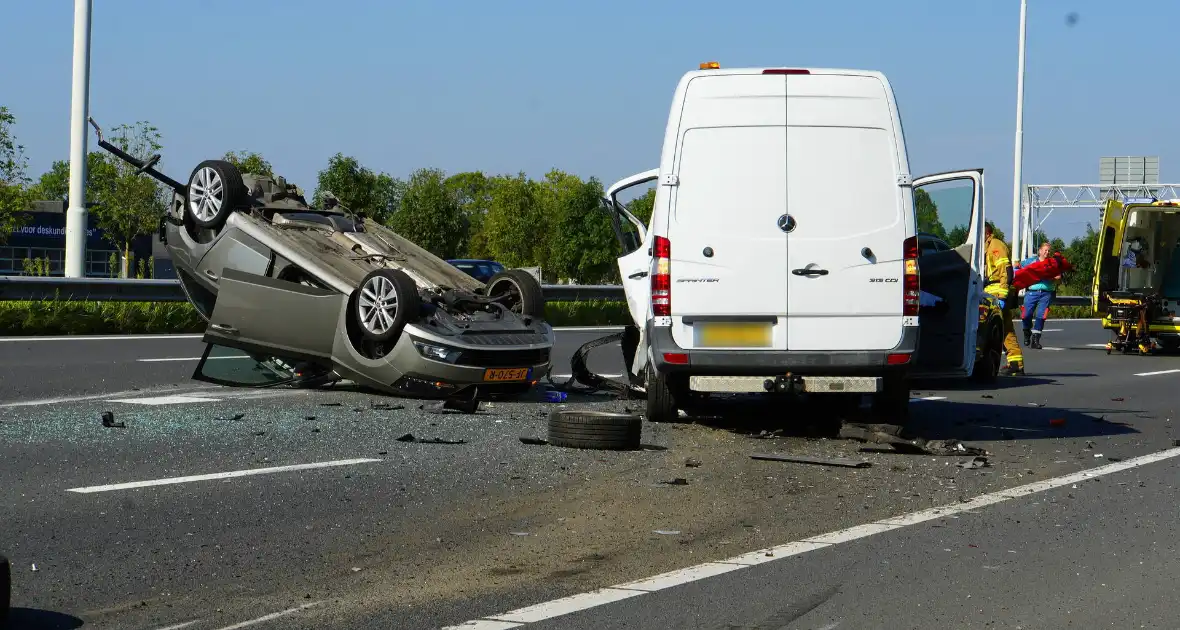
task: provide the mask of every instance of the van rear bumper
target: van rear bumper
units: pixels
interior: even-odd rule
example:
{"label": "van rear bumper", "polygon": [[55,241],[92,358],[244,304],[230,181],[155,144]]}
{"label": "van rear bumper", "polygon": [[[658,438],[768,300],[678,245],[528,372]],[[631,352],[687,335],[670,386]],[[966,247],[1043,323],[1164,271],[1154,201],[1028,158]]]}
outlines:
{"label": "van rear bumper", "polygon": [[[659,373],[725,376],[761,376],[780,375],[789,372],[799,375],[856,375],[877,376],[888,373],[907,372],[913,364],[893,365],[888,364],[888,355],[903,353],[917,353],[918,327],[904,327],[903,337],[896,347],[888,350],[873,351],[751,351],[682,349],[675,341],[670,327],[654,327],[649,321],[646,333],[653,351],[652,364]],[[687,362],[670,363],[665,358],[665,353],[683,354],[687,356]]]}

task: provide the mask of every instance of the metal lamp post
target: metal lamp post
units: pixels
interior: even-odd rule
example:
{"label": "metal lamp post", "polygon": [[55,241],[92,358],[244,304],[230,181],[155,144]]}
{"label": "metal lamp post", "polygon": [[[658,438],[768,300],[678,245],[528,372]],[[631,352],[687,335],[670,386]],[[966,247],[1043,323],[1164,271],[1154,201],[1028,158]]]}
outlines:
{"label": "metal lamp post", "polygon": [[85,277],[86,241],[88,214],[86,203],[87,156],[87,130],[89,87],[91,17],[92,0],[75,0],[71,114],[70,124],[71,128],[69,194],[69,204],[66,215],[65,246],[65,277]]}
{"label": "metal lamp post", "polygon": [[1019,30],[1017,88],[1016,128],[1015,135],[1012,222],[1012,242],[1010,256],[1020,256],[1021,234],[1025,224],[1022,220],[1022,192],[1021,188],[1022,178],[1024,82],[1025,68],[1025,52],[1026,30],[1027,0],[1021,0]]}

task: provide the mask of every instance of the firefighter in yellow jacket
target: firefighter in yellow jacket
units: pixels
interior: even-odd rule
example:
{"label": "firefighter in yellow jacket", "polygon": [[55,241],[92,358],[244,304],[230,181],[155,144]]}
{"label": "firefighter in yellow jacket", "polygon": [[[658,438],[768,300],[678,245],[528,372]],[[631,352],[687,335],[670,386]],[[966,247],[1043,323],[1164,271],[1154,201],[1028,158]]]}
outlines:
{"label": "firefighter in yellow jacket", "polygon": [[985,247],[986,285],[984,291],[997,299],[1002,310],[1004,341],[1008,365],[1001,369],[1001,374],[1013,376],[1024,375],[1024,364],[1021,348],[1015,332],[1014,321],[1015,299],[1011,299],[1010,283],[1012,278],[1013,270],[1008,247],[1005,243],[994,235],[994,226],[988,221],[985,226]]}

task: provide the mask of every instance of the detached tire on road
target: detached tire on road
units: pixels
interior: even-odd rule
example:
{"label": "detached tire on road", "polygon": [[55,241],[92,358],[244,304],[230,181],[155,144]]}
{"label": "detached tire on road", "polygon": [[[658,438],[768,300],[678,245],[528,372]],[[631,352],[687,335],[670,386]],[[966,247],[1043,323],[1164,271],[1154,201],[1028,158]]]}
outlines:
{"label": "detached tire on road", "polygon": [[584,449],[607,450],[635,450],[640,448],[642,425],[640,416],[630,414],[561,410],[550,413],[548,424],[548,442],[555,446]]}

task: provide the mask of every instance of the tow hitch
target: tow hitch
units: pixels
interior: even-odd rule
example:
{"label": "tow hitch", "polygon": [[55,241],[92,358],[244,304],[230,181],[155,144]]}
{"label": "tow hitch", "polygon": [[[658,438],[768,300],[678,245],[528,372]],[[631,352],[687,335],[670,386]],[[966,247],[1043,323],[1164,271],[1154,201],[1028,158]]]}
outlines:
{"label": "tow hitch", "polygon": [[773,378],[768,378],[764,381],[763,386],[765,390],[770,393],[781,393],[796,394],[803,391],[803,379],[799,376],[789,373]]}

